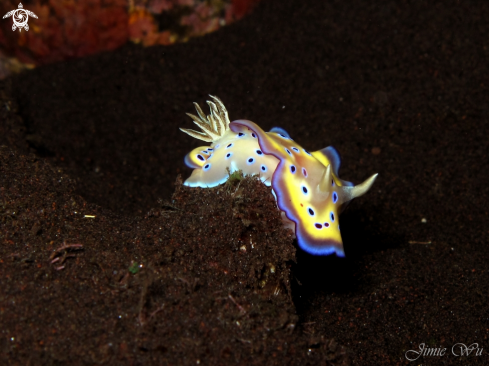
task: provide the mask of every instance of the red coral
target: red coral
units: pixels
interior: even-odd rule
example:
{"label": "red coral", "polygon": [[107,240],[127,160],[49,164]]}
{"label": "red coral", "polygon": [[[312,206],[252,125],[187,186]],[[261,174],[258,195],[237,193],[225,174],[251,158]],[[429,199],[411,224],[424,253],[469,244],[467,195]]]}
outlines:
{"label": "red coral", "polygon": [[[232,5],[229,9],[229,14],[226,14],[230,21],[233,19],[235,20],[239,20],[240,19],[251,12],[254,7],[258,4],[260,0],[232,0]],[[228,22],[228,19],[225,20]]]}
{"label": "red coral", "polygon": [[189,7],[193,7],[195,4],[195,0],[150,0],[148,7],[148,9],[151,13],[155,14],[159,14],[163,12],[168,11],[174,8],[175,7],[180,7],[184,6]]}
{"label": "red coral", "polygon": [[174,6],[175,1],[173,0],[151,0],[148,5],[148,9],[151,13],[158,14],[162,13],[162,12],[171,10]]}
{"label": "red coral", "polygon": [[148,46],[158,44],[167,45],[171,43],[170,35],[171,35],[169,31],[159,33],[158,28],[152,15],[147,11],[143,9],[135,9],[131,14],[129,20],[129,36],[132,41],[137,43],[142,42],[144,46]]}
{"label": "red coral", "polygon": [[[17,60],[23,63],[36,65],[65,60],[69,58],[81,57],[102,51],[115,49],[130,40],[141,43],[145,46],[160,44],[164,45],[212,32],[224,24],[229,24],[249,13],[260,0],[35,0],[35,4],[29,4],[24,7],[34,13],[39,17],[29,19],[29,31],[12,31],[12,21],[3,20],[0,24],[0,74],[5,75],[8,69],[19,69]],[[163,23],[159,28],[154,16],[162,13],[173,18],[172,23],[182,26],[171,29]],[[4,14],[18,7],[17,0],[0,1],[0,11]]]}
{"label": "red coral", "polygon": [[30,28],[29,32],[12,32],[8,34],[5,28],[2,29],[6,41],[1,43],[5,49],[13,51],[14,55],[22,62],[40,64],[63,60],[69,58],[86,56],[104,50],[114,49],[127,42],[128,38],[127,22],[128,23],[127,5],[125,0],[89,0],[77,2],[73,0],[50,0],[47,5],[34,4],[25,7],[37,15],[38,19],[30,19],[29,24]]}
{"label": "red coral", "polygon": [[195,8],[193,13],[187,16],[183,16],[181,19],[180,24],[190,27],[190,35],[193,36],[203,35],[210,32],[217,30],[219,27],[219,19],[216,15],[216,9],[213,7],[205,3],[201,3]]}

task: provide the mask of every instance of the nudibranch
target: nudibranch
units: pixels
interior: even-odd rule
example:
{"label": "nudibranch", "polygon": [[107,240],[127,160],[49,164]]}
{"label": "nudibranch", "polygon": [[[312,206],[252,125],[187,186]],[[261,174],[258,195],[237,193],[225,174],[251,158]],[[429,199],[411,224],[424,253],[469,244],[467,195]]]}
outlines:
{"label": "nudibranch", "polygon": [[192,187],[214,187],[223,183],[228,179],[230,173],[240,170],[246,175],[258,175],[263,183],[271,187],[278,207],[282,212],[283,224],[294,231],[299,245],[304,251],[316,255],[326,255],[334,253],[338,256],[344,257],[344,252],[339,223],[339,214],[350,200],[367,192],[375,181],[377,174],[373,175],[361,184],[355,186],[350,182],[342,180],[338,177],[340,158],[334,147],[329,147],[310,153],[294,141],[283,128],[276,127],[267,132],[263,131],[257,124],[248,120],[238,120],[230,122],[227,110],[219,98],[212,96],[213,101],[207,101],[210,108],[210,115],[205,115],[197,103],[194,103],[198,116],[188,114],[202,131],[179,128],[184,132],[195,138],[211,143],[211,145],[196,148],[185,157],[185,163],[195,170],[183,184]]}

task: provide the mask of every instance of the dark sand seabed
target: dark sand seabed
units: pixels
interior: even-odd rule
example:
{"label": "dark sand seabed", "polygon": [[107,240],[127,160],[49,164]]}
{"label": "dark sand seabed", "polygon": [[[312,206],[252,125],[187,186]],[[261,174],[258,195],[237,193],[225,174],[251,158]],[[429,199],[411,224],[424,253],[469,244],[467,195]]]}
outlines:
{"label": "dark sand seabed", "polygon": [[[481,1],[332,1],[264,0],[250,16],[213,34],[170,47],[143,48],[131,45],[116,51],[74,61],[42,67],[0,84],[0,365],[406,365],[488,365],[489,152],[489,3]],[[284,230],[270,189],[252,178],[211,189],[190,189],[180,184],[191,172],[182,162],[186,153],[201,143],[178,130],[193,125],[184,112],[193,112],[192,102],[204,103],[208,94],[220,96],[233,119],[251,119],[266,130],[279,125],[296,141],[311,152],[333,144],[343,157],[339,177],[359,183],[375,172],[380,175],[370,192],[354,201],[340,218],[347,258],[311,256],[297,249],[290,232]],[[406,350],[418,350],[421,344],[448,349],[444,356],[424,356],[411,363],[405,359]],[[455,343],[478,344],[483,354],[457,357],[451,353]]]}

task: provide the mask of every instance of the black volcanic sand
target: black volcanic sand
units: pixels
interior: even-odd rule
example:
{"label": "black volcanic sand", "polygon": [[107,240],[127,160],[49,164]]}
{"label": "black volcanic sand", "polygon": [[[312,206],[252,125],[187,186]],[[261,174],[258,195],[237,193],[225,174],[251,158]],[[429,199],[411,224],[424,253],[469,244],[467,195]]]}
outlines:
{"label": "black volcanic sand", "polygon": [[[489,3],[480,1],[322,1],[264,0],[248,18],[207,36],[179,45],[144,49],[131,45],[110,53],[43,67],[5,81],[0,86],[0,288],[0,363],[12,365],[230,365],[334,365],[450,365],[487,364],[489,320],[488,302],[489,92]],[[182,164],[185,153],[202,144],[177,129],[194,126],[184,113],[193,111],[192,101],[204,103],[208,93],[222,98],[232,119],[247,118],[266,129],[283,126],[300,145],[311,151],[333,144],[342,155],[341,178],[359,183],[375,172],[380,175],[370,192],[354,201],[340,218],[347,258],[311,256],[299,250],[289,231],[283,229],[270,189],[253,179],[237,180],[211,190],[181,186],[191,171]],[[420,346],[448,348],[444,356],[426,355],[408,363],[405,351],[418,350]],[[456,342],[485,348],[480,356],[456,357],[451,352]]]}

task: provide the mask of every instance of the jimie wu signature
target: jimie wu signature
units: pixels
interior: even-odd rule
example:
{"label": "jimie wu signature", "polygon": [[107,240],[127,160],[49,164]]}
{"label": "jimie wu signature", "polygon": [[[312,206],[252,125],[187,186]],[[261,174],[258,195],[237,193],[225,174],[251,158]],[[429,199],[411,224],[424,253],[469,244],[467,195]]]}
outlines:
{"label": "jimie wu signature", "polygon": [[[412,361],[416,360],[422,356],[445,356],[447,353],[447,348],[437,347],[439,348],[431,348],[426,346],[424,342],[419,345],[419,350],[410,350],[406,351],[405,356],[407,360]],[[475,356],[481,356],[483,351],[483,347],[479,347],[479,343],[474,343],[468,346],[462,343],[458,343],[453,345],[451,349],[452,354],[457,357],[467,357],[472,354]]]}

